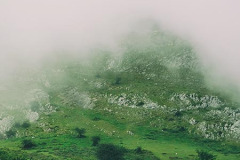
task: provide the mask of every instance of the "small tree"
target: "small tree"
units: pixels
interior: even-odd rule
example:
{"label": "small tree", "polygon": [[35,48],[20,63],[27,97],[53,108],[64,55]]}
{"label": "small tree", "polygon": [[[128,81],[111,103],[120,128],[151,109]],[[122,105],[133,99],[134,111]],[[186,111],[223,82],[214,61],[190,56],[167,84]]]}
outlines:
{"label": "small tree", "polygon": [[137,147],[134,151],[136,152],[134,153],[141,154],[143,153],[143,149],[141,147]]}
{"label": "small tree", "polygon": [[99,143],[101,139],[99,136],[93,136],[92,139],[92,146],[97,146]]}
{"label": "small tree", "polygon": [[143,106],[145,103],[142,101],[141,101],[137,103],[137,106]]}
{"label": "small tree", "polygon": [[36,146],[36,144],[31,140],[29,139],[27,140],[28,139],[22,141],[22,148],[25,149],[30,149]]}
{"label": "small tree", "polygon": [[21,126],[24,128],[29,128],[31,125],[29,121],[25,121]]}
{"label": "small tree", "polygon": [[34,112],[39,112],[40,108],[40,106],[38,102],[34,101],[35,102],[31,102],[30,106],[31,104],[31,110]]}
{"label": "small tree", "polygon": [[7,137],[7,138],[11,138],[16,136],[16,131],[12,129],[10,129],[10,130],[5,132]]}
{"label": "small tree", "polygon": [[100,146],[99,144],[96,154],[97,154],[97,158],[100,160],[123,160],[124,153],[124,151],[125,153],[124,148],[122,148],[118,146],[111,144],[101,144]]}
{"label": "small tree", "polygon": [[181,111],[176,111],[174,115],[177,117],[181,117],[183,115]]}
{"label": "small tree", "polygon": [[21,126],[22,125],[18,122],[17,122],[12,126],[15,128],[20,128]]}
{"label": "small tree", "polygon": [[113,84],[118,85],[120,84],[122,79],[120,78],[122,77],[116,77],[115,82],[115,83]]}
{"label": "small tree", "polygon": [[8,149],[2,148],[0,150],[0,160],[25,160],[29,159],[25,157],[28,155],[21,153],[23,152],[18,153]]}
{"label": "small tree", "polygon": [[77,137],[80,138],[84,138],[87,136],[83,135],[86,133],[86,129],[84,128],[80,128],[79,130],[78,126],[77,128],[75,128],[76,133],[77,131]]}
{"label": "small tree", "polygon": [[198,158],[198,160],[215,160],[216,158],[216,156],[206,151],[201,150],[197,150]]}

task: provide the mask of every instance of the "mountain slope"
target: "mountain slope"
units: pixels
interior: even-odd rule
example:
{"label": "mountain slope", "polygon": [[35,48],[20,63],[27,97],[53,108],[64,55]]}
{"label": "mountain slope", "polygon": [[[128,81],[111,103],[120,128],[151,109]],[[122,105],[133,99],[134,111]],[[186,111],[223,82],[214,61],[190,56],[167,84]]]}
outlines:
{"label": "mountain slope", "polygon": [[[188,43],[172,35],[155,30],[140,34],[136,32],[129,35],[120,43],[121,53],[117,55],[106,49],[94,49],[94,56],[83,62],[74,57],[64,55],[55,61],[49,61],[39,70],[31,71],[31,75],[20,76],[17,85],[20,84],[24,90],[24,103],[16,101],[20,109],[11,110],[1,116],[0,124],[3,140],[1,140],[1,151],[10,155],[24,155],[29,158],[36,159],[96,159],[97,147],[91,146],[91,136],[97,136],[101,138],[100,144],[110,143],[121,146],[126,148],[125,159],[142,159],[146,160],[161,159],[196,159],[196,150],[207,150],[217,155],[217,159],[239,159],[240,153],[239,137],[240,133],[240,114],[237,103],[233,102],[229,96],[218,91],[210,89],[205,81],[198,58]],[[30,139],[37,145],[30,149],[21,149],[23,139]],[[77,138],[76,127],[86,129],[85,138]],[[134,151],[139,146],[146,150],[140,154]],[[8,137],[7,131],[17,132],[12,137]],[[18,110],[24,115],[25,119],[16,115]],[[25,120],[30,120],[30,124],[26,126]]]}

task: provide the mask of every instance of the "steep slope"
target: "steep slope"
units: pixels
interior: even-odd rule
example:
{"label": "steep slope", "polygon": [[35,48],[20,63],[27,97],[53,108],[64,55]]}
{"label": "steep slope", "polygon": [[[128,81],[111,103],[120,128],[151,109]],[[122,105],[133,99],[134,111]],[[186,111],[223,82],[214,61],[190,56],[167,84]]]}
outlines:
{"label": "steep slope", "polygon": [[[24,155],[29,158],[38,159],[96,159],[97,147],[91,147],[91,136],[97,136],[101,137],[100,143],[110,143],[122,146],[128,149],[125,155],[125,159],[142,159],[146,160],[163,159],[195,159],[197,154],[196,150],[206,149],[216,155],[218,159],[239,159],[240,153],[239,137],[240,133],[240,112],[238,108],[239,104],[232,101],[229,96],[209,88],[204,79],[200,63],[193,49],[184,41],[172,35],[155,30],[144,33],[132,33],[121,41],[119,53],[113,53],[106,49],[94,49],[94,56],[83,62],[74,57],[63,56],[55,61],[47,61],[42,69],[31,71],[32,76],[20,76],[22,88],[24,88],[24,103],[16,102],[20,109],[11,110],[1,115],[0,125],[2,136],[0,153],[9,153],[9,157],[13,155]],[[30,149],[21,149],[23,139],[30,139],[35,142],[36,146]],[[76,127],[86,129],[85,138],[77,138]],[[141,153],[134,152],[138,146],[142,147],[145,151]],[[20,110],[25,119],[15,115]],[[8,136],[7,131],[16,132],[12,136]],[[24,120],[30,120],[29,124]],[[33,77],[26,79],[22,77]]]}

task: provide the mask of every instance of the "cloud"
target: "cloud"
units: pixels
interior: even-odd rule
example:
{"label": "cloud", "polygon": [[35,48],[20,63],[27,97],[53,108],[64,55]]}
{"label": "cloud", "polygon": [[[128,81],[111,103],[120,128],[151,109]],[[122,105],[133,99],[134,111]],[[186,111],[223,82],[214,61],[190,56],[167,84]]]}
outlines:
{"label": "cloud", "polygon": [[197,51],[200,58],[207,68],[211,68],[213,72],[223,77],[227,77],[237,84],[240,84],[240,73],[238,69],[240,66],[239,59],[240,61],[240,21],[239,17],[240,13],[238,6],[240,6],[240,2],[235,0],[198,0],[200,1],[184,0],[179,1],[175,0],[121,0],[117,1],[103,0],[96,1],[92,0],[13,0],[0,0],[0,58],[1,74],[5,74],[9,71],[23,64],[34,64],[44,57],[54,53],[63,51],[71,53],[85,53],[84,50],[96,45],[106,45],[110,47],[114,47],[116,41],[125,33],[130,32],[136,22],[142,19],[149,18],[153,19],[161,26],[165,29],[185,39],[189,40]]}

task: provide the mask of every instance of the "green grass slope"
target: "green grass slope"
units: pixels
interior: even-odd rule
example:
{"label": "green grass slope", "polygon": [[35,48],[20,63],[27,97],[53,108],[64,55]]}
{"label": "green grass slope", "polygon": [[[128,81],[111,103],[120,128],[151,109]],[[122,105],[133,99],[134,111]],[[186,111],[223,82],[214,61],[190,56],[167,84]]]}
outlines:
{"label": "green grass slope", "polygon": [[[145,34],[131,33],[121,44],[123,53],[115,55],[106,50],[95,50],[95,56],[89,60],[81,63],[75,58],[69,57],[60,58],[55,62],[48,63],[39,71],[32,73],[32,79],[20,83],[28,88],[24,107],[25,119],[15,116],[9,125],[1,135],[0,148],[0,159],[60,159],[93,160],[97,159],[98,146],[92,146],[91,137],[97,136],[101,137],[100,144],[113,144],[123,148],[124,159],[129,160],[188,159],[197,159],[197,150],[206,150],[217,156],[219,160],[231,159],[236,160],[240,158],[240,146],[239,142],[240,130],[238,103],[233,102],[230,97],[216,90],[210,89],[206,83],[197,57],[189,45],[185,42],[169,34],[153,31]],[[23,148],[22,142],[27,139],[32,141],[35,145],[31,148]],[[86,132],[83,138],[79,138],[74,128],[84,128]],[[1,119],[0,124],[7,123],[9,118],[6,116]],[[12,131],[12,136],[7,135],[7,131]],[[141,152],[135,149],[139,147],[143,148]],[[17,114],[10,110],[11,114]],[[30,124],[24,120],[30,120]]]}

